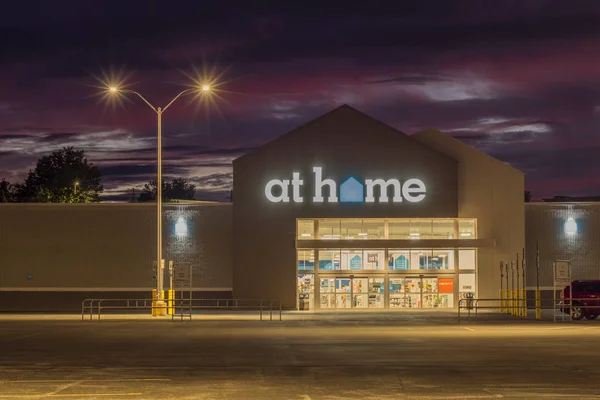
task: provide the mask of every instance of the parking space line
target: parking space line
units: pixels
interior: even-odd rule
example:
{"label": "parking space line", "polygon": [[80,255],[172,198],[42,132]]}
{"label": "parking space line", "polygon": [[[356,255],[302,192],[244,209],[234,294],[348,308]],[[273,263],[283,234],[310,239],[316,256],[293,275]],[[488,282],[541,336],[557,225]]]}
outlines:
{"label": "parking space line", "polygon": [[140,396],[144,393],[135,392],[130,393],[73,393],[63,394],[59,393],[49,394],[33,394],[23,395],[19,394],[11,395],[0,395],[0,398],[5,399],[17,398],[22,399],[35,399],[51,397],[115,397],[127,397]]}
{"label": "parking space line", "polygon": [[7,382],[14,383],[54,383],[75,382],[75,381],[83,383],[92,382],[129,382],[152,381],[171,381],[171,378],[118,378],[116,379],[64,379],[42,380],[10,380]]}
{"label": "parking space line", "polygon": [[140,396],[144,393],[136,392],[130,393],[93,393],[83,394],[79,393],[59,394],[60,393],[48,395],[47,397],[106,397],[110,396],[113,397],[117,396],[121,397],[128,396]]}

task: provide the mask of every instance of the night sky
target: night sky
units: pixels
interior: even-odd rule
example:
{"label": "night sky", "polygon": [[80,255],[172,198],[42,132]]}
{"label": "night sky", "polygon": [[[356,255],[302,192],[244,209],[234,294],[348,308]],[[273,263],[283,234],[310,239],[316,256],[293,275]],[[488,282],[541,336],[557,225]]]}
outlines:
{"label": "night sky", "polygon": [[262,8],[251,2],[161,1],[15,1],[0,14],[0,179],[21,180],[39,157],[65,145],[85,149],[89,160],[102,169],[105,199],[124,199],[123,194],[155,177],[155,114],[137,98],[112,108],[99,100],[96,77],[128,76],[127,83],[158,106],[170,101],[199,70],[219,73],[219,97],[213,105],[200,105],[185,97],[164,114],[164,172],[169,178],[182,176],[199,185],[196,198],[226,200],[232,183],[232,159],[342,104],[349,104],[409,134],[426,127],[435,127],[526,172],[526,186],[535,199],[555,195],[600,195],[600,1],[401,1],[393,8],[382,8],[374,2],[321,3],[292,2],[286,9]]}

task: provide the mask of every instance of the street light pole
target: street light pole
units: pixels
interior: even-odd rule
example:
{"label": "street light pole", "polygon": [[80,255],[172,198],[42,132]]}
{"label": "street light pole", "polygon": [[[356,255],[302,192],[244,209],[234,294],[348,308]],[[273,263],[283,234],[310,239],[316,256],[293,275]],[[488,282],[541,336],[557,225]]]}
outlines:
{"label": "street light pole", "polygon": [[157,235],[156,240],[157,250],[156,248],[157,266],[156,270],[157,274],[156,284],[157,296],[157,300],[163,300],[163,295],[162,244],[162,114],[180,97],[194,91],[209,92],[211,87],[207,85],[203,85],[199,88],[191,88],[182,91],[176,96],[163,108],[154,106],[139,93],[137,91],[126,89],[121,89],[113,86],[108,88],[109,93],[113,94],[126,93],[135,94],[145,102],[157,115],[157,216]]}
{"label": "street light pole", "polygon": [[162,248],[162,111],[161,107],[158,107],[157,112],[157,192],[157,299],[163,299],[163,287],[162,283],[163,279]]}

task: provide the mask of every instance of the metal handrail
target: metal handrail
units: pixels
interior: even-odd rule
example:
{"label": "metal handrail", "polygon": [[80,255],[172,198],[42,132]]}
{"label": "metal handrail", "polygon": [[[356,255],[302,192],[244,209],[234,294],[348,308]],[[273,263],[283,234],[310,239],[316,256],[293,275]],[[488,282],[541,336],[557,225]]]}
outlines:
{"label": "metal handrail", "polygon": [[[478,309],[520,309],[527,308],[527,299],[519,298],[512,299],[508,299],[509,303],[507,303],[507,299],[491,298],[464,298],[458,300],[458,320],[460,323],[461,315],[461,309],[465,309],[469,312],[467,318],[470,319],[471,314],[471,310],[475,310],[475,317],[478,318]],[[479,303],[480,301],[487,302],[496,302],[500,304],[498,305],[480,306]],[[512,301],[516,302],[518,304],[508,304]],[[465,306],[465,302],[467,303]]]}
{"label": "metal handrail", "polygon": [[[501,298],[471,298],[473,299],[466,298],[458,300],[458,317],[459,323],[461,318],[461,310],[467,310],[468,312],[467,318],[470,319],[471,314],[471,310],[475,310],[475,317],[477,318],[479,309],[529,309],[528,305],[532,303],[535,304],[536,299],[530,298],[517,298],[511,299]],[[557,304],[553,304],[553,308],[566,308],[570,307],[570,302],[585,302],[591,300],[588,298],[564,298]],[[600,305],[594,305],[576,304],[583,309],[600,309]],[[492,302],[499,303],[499,305],[480,305],[479,302]],[[510,304],[514,301],[517,304]]]}
{"label": "metal handrail", "polygon": [[[269,320],[273,321],[273,308],[277,307],[279,311],[279,320],[282,321],[282,306],[281,301],[272,299],[191,299],[191,304],[189,299],[169,299],[170,305],[166,305],[157,306],[153,304],[156,300],[144,298],[146,299],[86,299],[82,301],[82,319],[83,321],[89,310],[89,319],[93,320],[95,315],[100,320],[102,310],[117,309],[123,310],[140,309],[167,308],[206,309],[234,309],[259,310],[260,314],[260,320],[263,320],[263,311],[269,310]],[[202,302],[217,303],[213,305],[203,305]],[[124,304],[113,304],[115,303],[126,303]]]}

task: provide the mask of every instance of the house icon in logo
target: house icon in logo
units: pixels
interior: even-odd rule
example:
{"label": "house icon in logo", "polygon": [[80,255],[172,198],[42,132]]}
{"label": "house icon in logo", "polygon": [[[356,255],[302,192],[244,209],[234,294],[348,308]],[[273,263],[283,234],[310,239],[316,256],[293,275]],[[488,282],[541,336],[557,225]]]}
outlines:
{"label": "house icon in logo", "polygon": [[340,185],[339,194],[340,192],[340,202],[345,203],[360,203],[364,202],[364,185],[357,180],[353,177],[350,177]]}

